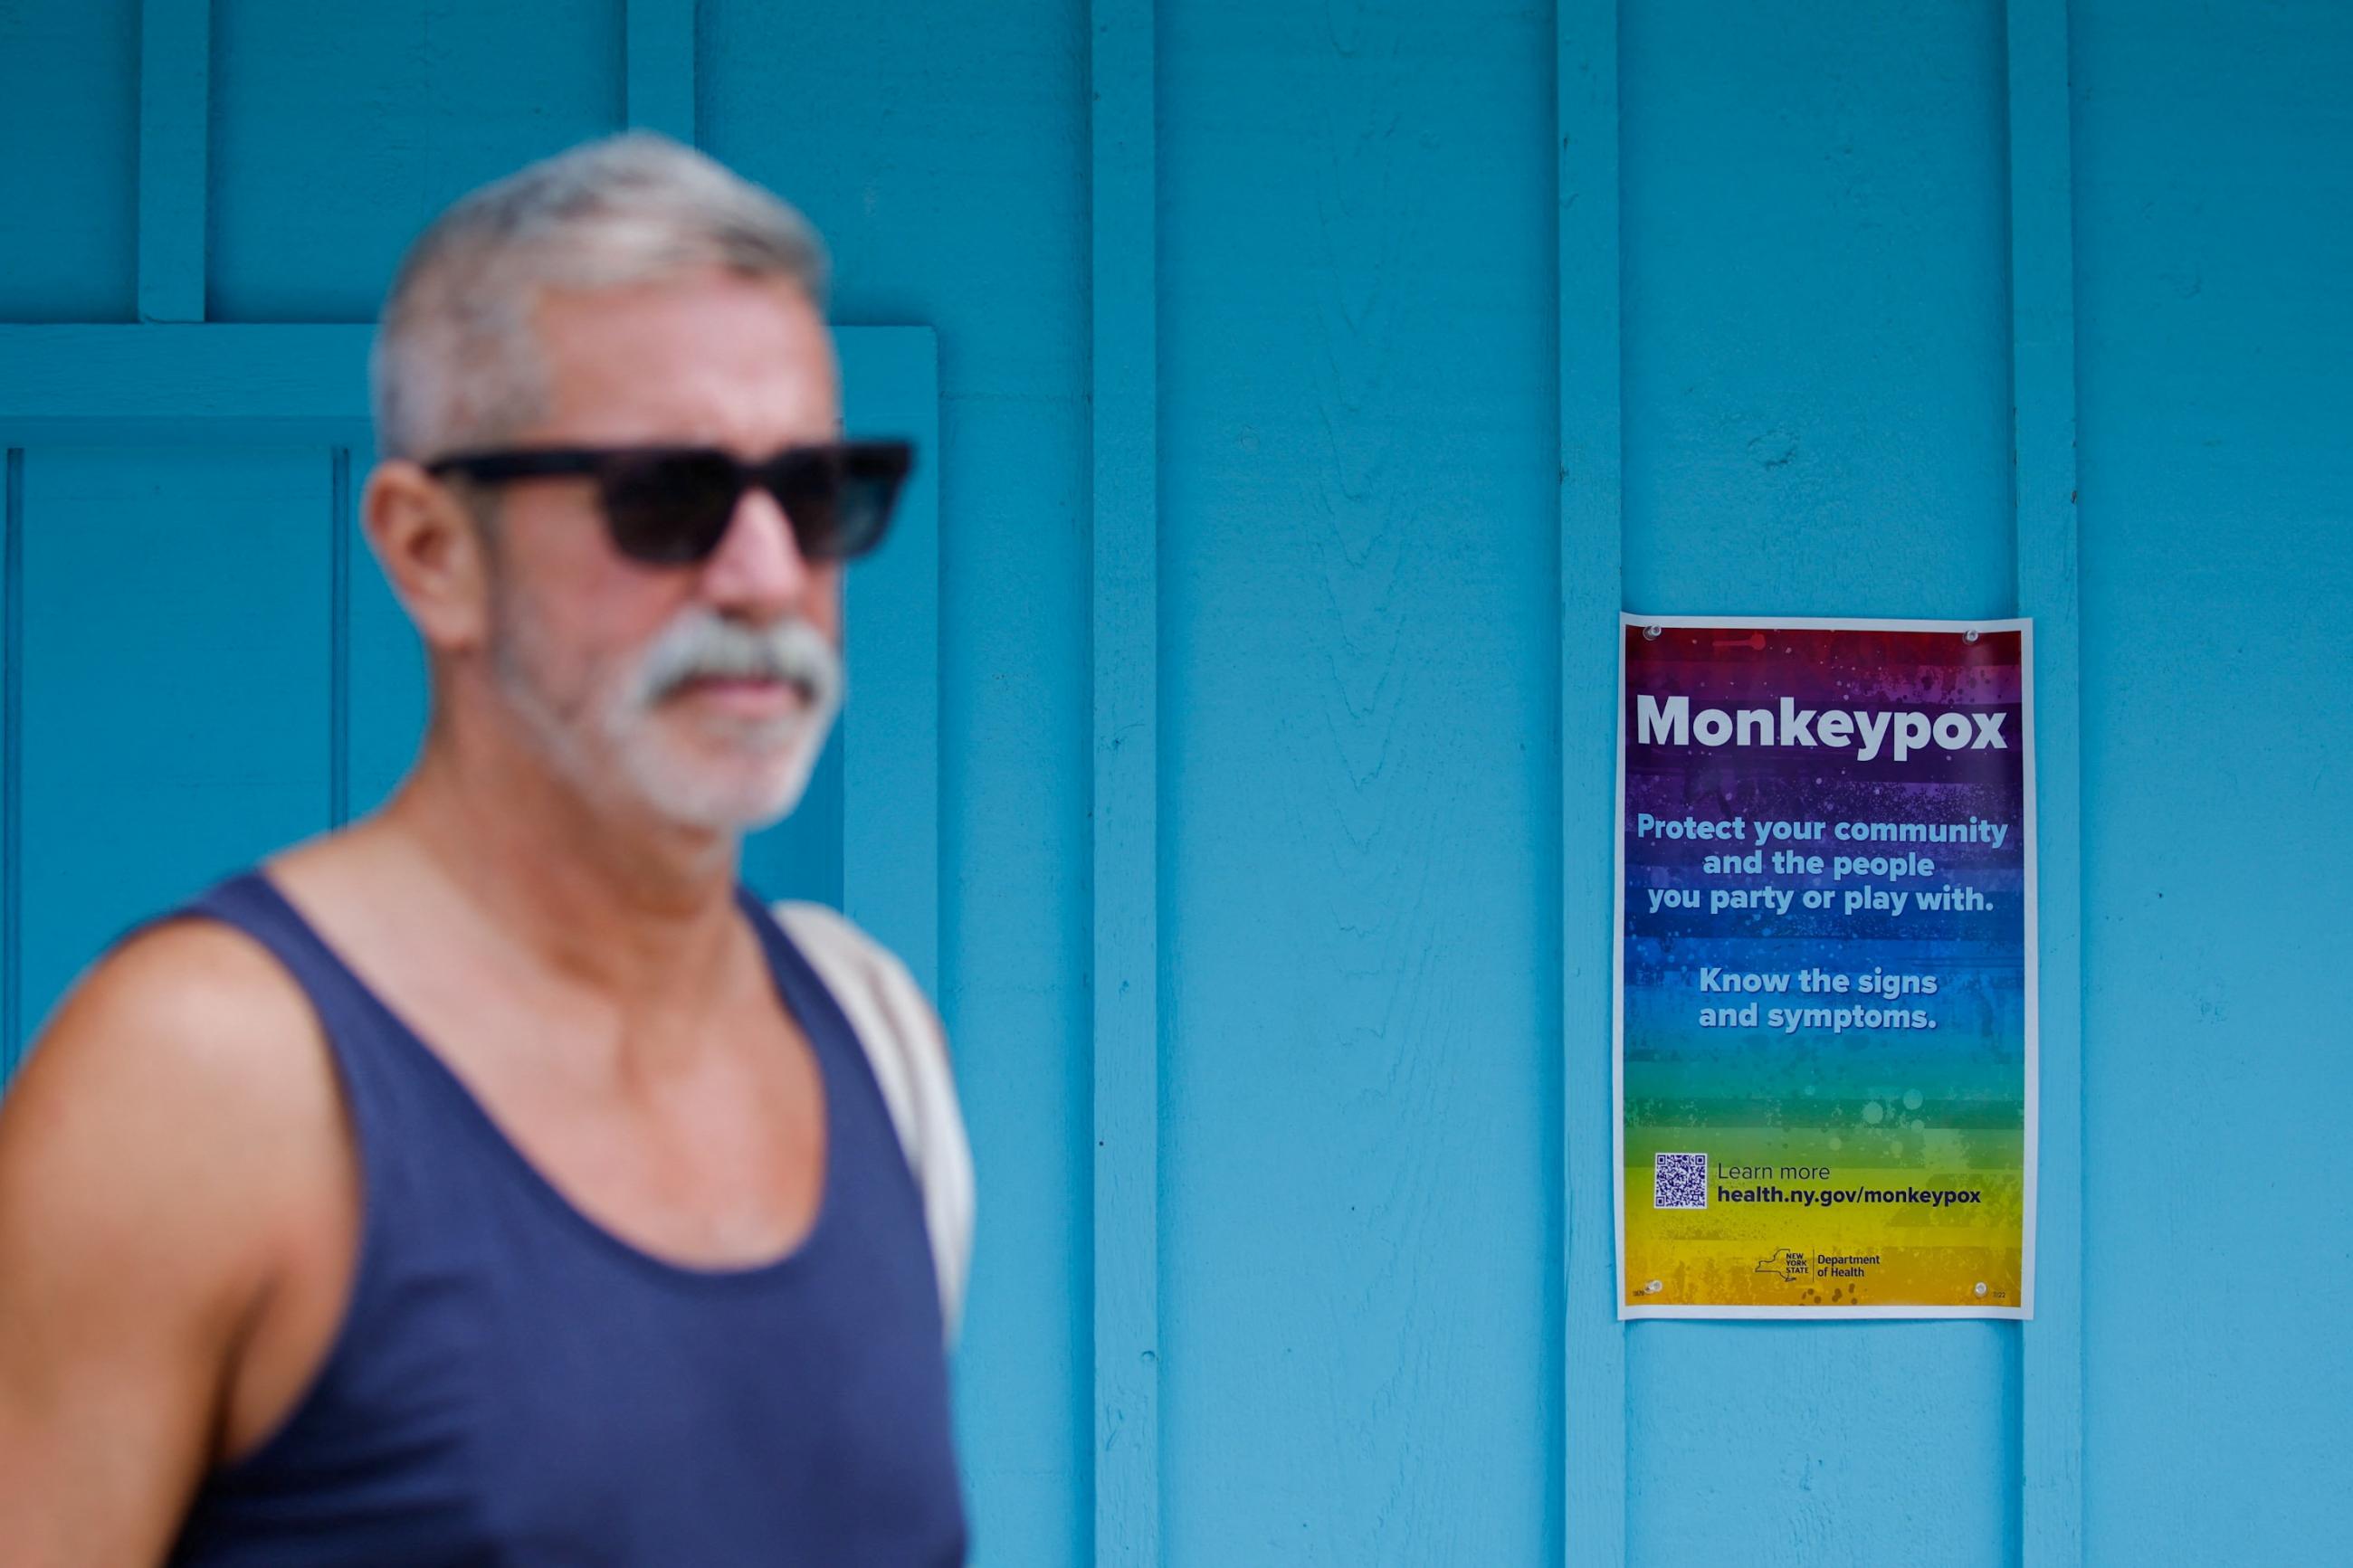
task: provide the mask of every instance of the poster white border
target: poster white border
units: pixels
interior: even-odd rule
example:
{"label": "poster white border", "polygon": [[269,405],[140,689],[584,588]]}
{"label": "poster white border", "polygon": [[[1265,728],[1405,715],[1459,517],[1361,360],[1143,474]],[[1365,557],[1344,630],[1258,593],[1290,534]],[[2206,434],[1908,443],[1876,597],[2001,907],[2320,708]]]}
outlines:
{"label": "poster white border", "polygon": [[[1612,1175],[1616,1253],[1617,1318],[1620,1322],[1648,1319],[1821,1321],[1859,1320],[2031,1320],[2033,1314],[2039,1183],[2039,1019],[2041,998],[2033,630],[2031,616],[1972,619],[1641,615],[1620,611],[1617,642],[1612,880]],[[1836,1307],[1663,1304],[1644,1306],[1630,1300],[1626,1263],[1627,1180],[1624,1161],[1624,910],[1626,647],[1628,629],[1654,626],[1664,628],[1791,629],[1963,634],[2014,631],[2020,634],[2022,769],[2024,1110],[2021,1156],[2022,1190],[2021,1301],[2017,1306],[1861,1305]]]}

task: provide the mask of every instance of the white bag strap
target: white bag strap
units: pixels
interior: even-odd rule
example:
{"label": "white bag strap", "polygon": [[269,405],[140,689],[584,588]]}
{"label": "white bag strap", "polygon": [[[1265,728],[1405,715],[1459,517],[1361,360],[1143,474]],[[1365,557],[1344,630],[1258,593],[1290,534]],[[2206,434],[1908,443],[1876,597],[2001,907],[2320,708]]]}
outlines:
{"label": "white bag strap", "polygon": [[953,1344],[959,1328],[971,1255],[976,1189],[971,1155],[940,1019],[901,961],[839,912],[819,904],[792,901],[774,905],[773,914],[828,987],[863,1047],[893,1121],[906,1160],[921,1192],[948,1341]]}

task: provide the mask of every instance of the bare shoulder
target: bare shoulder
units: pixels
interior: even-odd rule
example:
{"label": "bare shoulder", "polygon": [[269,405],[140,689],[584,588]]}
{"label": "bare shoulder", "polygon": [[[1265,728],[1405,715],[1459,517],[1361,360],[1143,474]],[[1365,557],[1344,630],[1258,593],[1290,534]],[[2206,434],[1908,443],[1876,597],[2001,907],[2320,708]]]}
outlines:
{"label": "bare shoulder", "polygon": [[[0,1278],[47,1277],[50,1285],[161,1289],[230,1308],[242,1284],[260,1287],[285,1195],[322,1159],[332,1163],[342,1132],[337,1089],[313,1014],[295,980],[253,939],[217,922],[184,919],[144,931],[94,965],[58,1008],[0,1108]],[[101,1271],[86,1282],[69,1278],[85,1267]]]}
{"label": "bare shoulder", "polygon": [[306,1238],[328,1233],[353,1191],[333,1071],[300,986],[250,938],[215,923],[184,920],[142,932],[92,967],[58,1011],[0,1108],[0,1538],[11,1541],[10,1562],[58,1565],[157,1561],[227,1426],[229,1387],[256,1324],[275,1309]]}
{"label": "bare shoulder", "polygon": [[142,931],[91,966],[65,999],[41,1035],[6,1102],[12,1132],[35,1136],[60,1116],[86,1131],[151,1110],[172,1110],[170,1128],[201,1129],[205,1111],[238,1122],[268,1119],[301,1098],[307,1079],[332,1090],[323,1057],[315,1047],[319,1026],[299,984],[264,947],[241,931],[209,920],[182,918]]}

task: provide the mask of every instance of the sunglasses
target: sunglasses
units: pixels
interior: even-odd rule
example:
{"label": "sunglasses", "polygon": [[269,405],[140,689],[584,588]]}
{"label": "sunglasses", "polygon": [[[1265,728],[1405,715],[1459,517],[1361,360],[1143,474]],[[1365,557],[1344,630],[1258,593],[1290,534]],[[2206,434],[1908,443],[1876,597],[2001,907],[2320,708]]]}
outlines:
{"label": "sunglasses", "polygon": [[424,463],[427,472],[491,485],[549,477],[588,477],[596,481],[609,538],[619,554],[655,566],[702,563],[719,547],[748,488],[765,488],[786,514],[801,555],[813,562],[846,562],[879,544],[913,458],[913,444],[899,440],[858,440],[788,447],[760,462],[746,462],[720,448],[691,447],[549,447],[463,452]]}

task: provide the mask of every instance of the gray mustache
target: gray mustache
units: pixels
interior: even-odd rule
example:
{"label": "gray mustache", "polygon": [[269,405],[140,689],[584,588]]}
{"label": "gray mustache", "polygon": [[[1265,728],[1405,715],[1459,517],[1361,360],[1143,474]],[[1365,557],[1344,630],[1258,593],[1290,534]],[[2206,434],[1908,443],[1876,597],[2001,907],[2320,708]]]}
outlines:
{"label": "gray mustache", "polygon": [[681,685],[699,679],[754,679],[792,682],[815,702],[828,702],[837,698],[841,680],[840,658],[824,635],[805,619],[790,618],[765,627],[753,627],[701,611],[668,627],[649,651],[639,669],[633,694],[641,703],[658,700]]}

